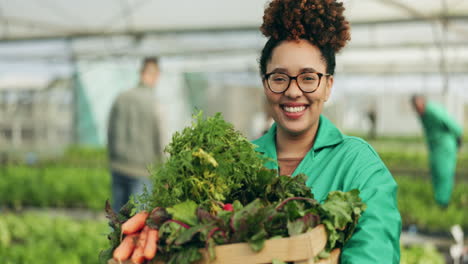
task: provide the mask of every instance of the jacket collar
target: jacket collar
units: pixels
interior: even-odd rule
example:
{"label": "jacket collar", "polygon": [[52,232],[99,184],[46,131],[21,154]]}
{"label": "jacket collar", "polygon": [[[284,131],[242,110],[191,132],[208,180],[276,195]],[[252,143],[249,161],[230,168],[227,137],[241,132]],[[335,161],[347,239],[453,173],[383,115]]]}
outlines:
{"label": "jacket collar", "polygon": [[[314,144],[312,148],[315,151],[319,150],[323,148],[330,147],[339,144],[344,140],[344,136],[332,122],[322,115],[321,114],[319,121],[319,126]],[[276,146],[276,132],[277,126],[275,122],[265,135],[258,139],[252,142],[258,146],[256,150],[277,161]]]}
{"label": "jacket collar", "polygon": [[342,142],[344,138],[344,136],[334,124],[328,119],[322,115],[320,117],[320,122],[319,127],[314,144],[313,148],[314,150],[318,150],[324,148],[333,146],[338,144]]}

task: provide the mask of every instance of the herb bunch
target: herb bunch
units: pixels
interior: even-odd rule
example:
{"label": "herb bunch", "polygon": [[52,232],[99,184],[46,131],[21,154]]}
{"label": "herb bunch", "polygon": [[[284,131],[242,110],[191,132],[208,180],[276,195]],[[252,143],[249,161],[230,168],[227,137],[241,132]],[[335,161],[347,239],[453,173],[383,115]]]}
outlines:
{"label": "herb bunch", "polygon": [[241,202],[247,202],[254,199],[256,190],[252,190],[253,186],[258,186],[259,182],[269,181],[276,176],[276,172],[263,168],[266,160],[255,151],[255,146],[251,143],[239,132],[234,129],[233,125],[225,121],[220,113],[212,117],[204,118],[201,110],[194,118],[192,126],[174,134],[171,143],[164,149],[170,156],[166,162],[158,167],[152,167],[152,173],[153,189],[140,198],[141,202],[152,208],[157,206],[168,207],[189,199],[201,205],[208,205],[211,211],[217,211],[221,209],[219,203],[229,202],[240,198]]}

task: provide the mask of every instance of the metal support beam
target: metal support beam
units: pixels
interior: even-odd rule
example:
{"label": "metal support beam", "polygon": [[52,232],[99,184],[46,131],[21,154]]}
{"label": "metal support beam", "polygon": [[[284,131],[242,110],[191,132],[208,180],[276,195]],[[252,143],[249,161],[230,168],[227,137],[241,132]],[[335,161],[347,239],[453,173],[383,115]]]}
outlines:
{"label": "metal support beam", "polygon": [[[133,30],[130,32],[126,29],[116,30],[100,29],[83,31],[61,28],[56,29],[58,32],[47,33],[34,36],[4,36],[0,37],[0,43],[24,41],[45,40],[81,39],[99,37],[108,37],[123,36],[138,37],[150,35],[155,35],[162,36],[169,35],[217,33],[259,33],[259,25],[249,25],[247,26],[206,27],[202,28],[175,28],[138,30]],[[427,20],[442,19],[438,16],[420,18],[416,17],[392,19],[387,19],[367,21],[366,20],[358,21],[351,21],[352,27],[375,25],[400,24],[416,23],[427,22]],[[447,15],[449,16],[441,17],[450,21],[468,21],[468,15]],[[57,25],[50,25],[42,23],[37,24],[33,21],[29,21],[33,23],[37,26],[51,29]],[[23,21],[15,20],[19,23],[25,23],[29,25],[27,21]],[[11,22],[16,22],[13,20],[8,20]]]}
{"label": "metal support beam", "polygon": [[[35,28],[48,31],[53,31],[55,35],[59,36],[60,35],[65,36],[69,34],[69,32],[73,32],[73,28],[67,27],[60,25],[39,21],[34,20],[15,17],[7,16],[0,16],[0,23],[8,23],[9,26],[17,26],[29,28]],[[0,41],[3,41],[3,39],[8,39],[8,36],[1,36]],[[31,40],[36,39],[33,36]]]}
{"label": "metal support beam", "polygon": [[[187,49],[158,50],[158,55],[166,57],[201,55],[203,56],[213,54],[234,54],[257,53],[263,48],[259,44],[258,46],[240,47],[227,48],[225,47],[206,47]],[[147,51],[138,51],[133,45],[119,49],[111,49],[107,50],[97,49],[93,51],[73,51],[75,59],[87,59],[91,60],[95,59],[99,60],[108,57],[131,56],[139,57],[153,55]],[[405,42],[400,43],[374,44],[350,44],[343,53],[351,53],[354,51],[373,51],[377,52],[385,50],[410,49],[418,49],[416,50],[435,48],[434,42],[423,42],[419,43]],[[57,52],[52,54],[10,54],[0,53],[3,62],[10,62],[33,61],[42,62],[65,63],[70,63],[70,58],[66,51],[62,53]],[[468,40],[464,41],[450,41],[445,43],[447,48],[464,48],[468,47]]]}

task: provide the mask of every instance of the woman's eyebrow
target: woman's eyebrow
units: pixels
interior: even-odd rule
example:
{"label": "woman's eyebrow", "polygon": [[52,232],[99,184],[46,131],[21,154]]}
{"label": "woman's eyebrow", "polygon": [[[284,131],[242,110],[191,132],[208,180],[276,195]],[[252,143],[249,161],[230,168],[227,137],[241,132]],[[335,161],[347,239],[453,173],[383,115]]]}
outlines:
{"label": "woman's eyebrow", "polygon": [[288,73],[288,70],[285,68],[276,68],[272,70],[271,73]]}
{"label": "woman's eyebrow", "polygon": [[310,67],[306,68],[303,68],[299,71],[302,72],[319,72],[315,69]]}
{"label": "woman's eyebrow", "polygon": [[[289,70],[285,68],[279,67],[274,69],[270,72],[273,73],[289,73]],[[299,73],[310,72],[318,72],[317,70],[311,67],[308,67],[300,69]]]}

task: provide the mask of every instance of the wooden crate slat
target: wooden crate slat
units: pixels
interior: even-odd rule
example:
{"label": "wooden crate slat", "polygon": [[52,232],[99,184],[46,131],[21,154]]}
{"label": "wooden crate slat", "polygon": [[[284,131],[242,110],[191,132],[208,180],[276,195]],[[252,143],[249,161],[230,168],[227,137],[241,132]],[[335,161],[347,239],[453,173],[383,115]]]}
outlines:
{"label": "wooden crate slat", "polygon": [[215,261],[210,262],[210,264],[227,264],[250,263],[271,263],[272,259],[276,259],[284,261],[291,261],[306,260],[314,257],[325,247],[326,241],[326,232],[323,225],[317,227],[306,233],[292,237],[267,240],[263,249],[259,252],[254,252],[247,243],[231,244],[218,246],[215,248],[217,257]]}
{"label": "wooden crate slat", "polygon": [[[206,250],[201,250],[203,258],[198,264],[254,264],[264,264],[271,263],[273,259],[290,262],[294,262],[304,264],[314,263],[312,259],[324,249],[327,239],[324,225],[320,225],[306,233],[292,237],[267,240],[263,249],[259,252],[254,252],[247,243],[240,243],[216,246],[215,248],[216,256],[216,260],[210,261]],[[120,264],[111,259],[107,264]],[[330,264],[338,262],[320,262],[318,264]],[[121,263],[122,264],[133,264],[129,261]]]}

